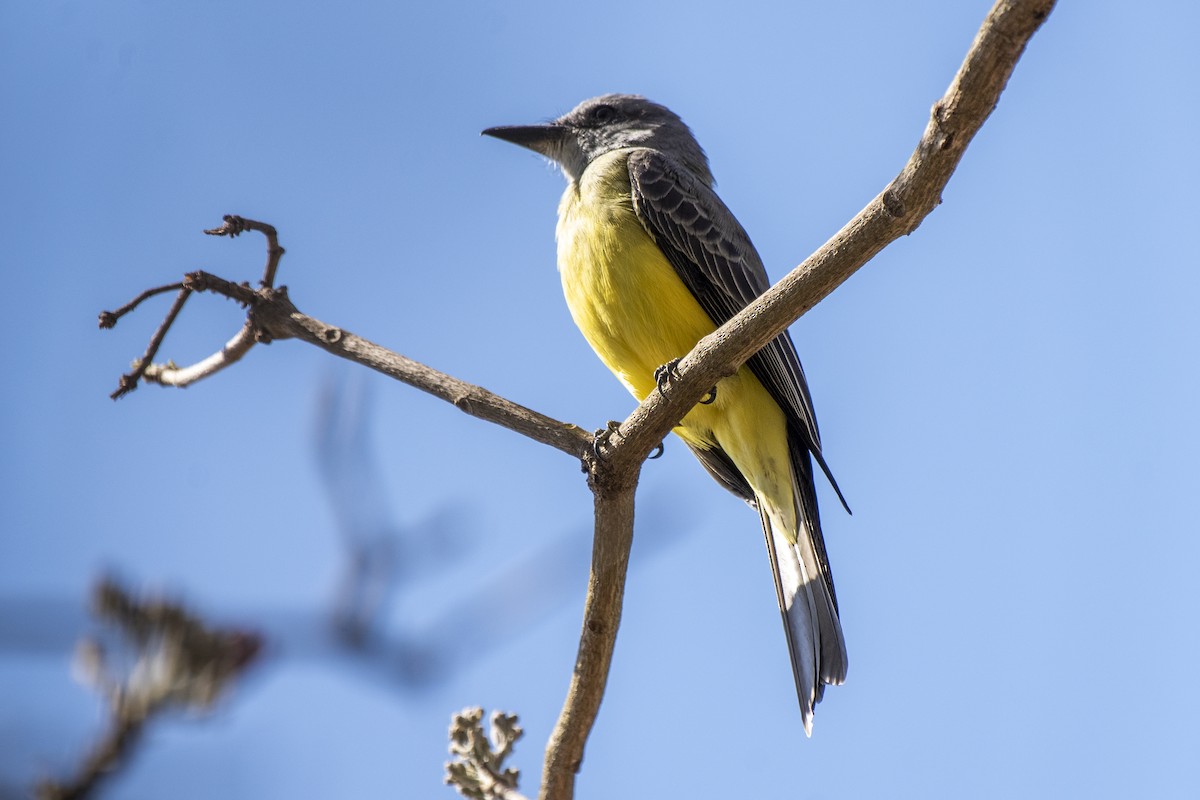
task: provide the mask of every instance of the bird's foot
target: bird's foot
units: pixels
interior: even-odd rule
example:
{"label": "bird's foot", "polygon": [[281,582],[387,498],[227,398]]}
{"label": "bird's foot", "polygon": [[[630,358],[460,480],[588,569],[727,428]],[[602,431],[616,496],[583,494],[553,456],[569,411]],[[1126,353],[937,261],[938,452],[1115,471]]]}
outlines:
{"label": "bird's foot", "polygon": [[[621,422],[609,420],[605,428],[595,430],[592,446],[593,452],[597,460],[604,460],[603,448],[607,447],[612,436],[619,428]],[[646,458],[649,460],[657,459],[663,455],[665,448],[663,442],[660,442],[652,453]]]}
{"label": "bird's foot", "polygon": [[[665,394],[666,389],[671,381],[679,377],[678,365],[681,359],[676,358],[655,369],[654,376],[657,388],[659,392]],[[712,404],[716,399],[717,391],[715,386],[698,402],[705,405]]]}
{"label": "bird's foot", "polygon": [[597,460],[604,460],[602,449],[607,446],[612,436],[619,428],[620,422],[613,420],[607,421],[606,428],[595,429],[592,445],[592,449]]}
{"label": "bird's foot", "polygon": [[655,370],[654,375],[657,387],[660,393],[664,393],[669,382],[679,376],[678,367],[680,359],[676,358],[660,366]]}

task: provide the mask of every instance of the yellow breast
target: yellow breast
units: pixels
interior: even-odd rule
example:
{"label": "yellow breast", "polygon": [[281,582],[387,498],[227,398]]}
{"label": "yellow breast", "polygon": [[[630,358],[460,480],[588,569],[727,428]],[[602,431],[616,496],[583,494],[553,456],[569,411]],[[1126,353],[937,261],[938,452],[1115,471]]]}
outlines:
{"label": "yellow breast", "polygon": [[654,369],[687,353],[699,339],[716,328],[636,217],[630,197],[630,186],[626,162],[628,150],[607,154],[589,165],[578,182],[569,185],[560,204],[557,232],[559,270],[567,303],[575,323],[601,359],[640,401],[655,388]]}
{"label": "yellow breast", "polygon": [[[609,153],[591,162],[578,181],[570,183],[560,203],[557,233],[559,269],[566,299],[574,321],[603,362],[640,401],[656,388],[655,369],[689,352],[700,339],[716,328],[637,218],[631,202],[626,150]],[[689,444],[702,448],[720,447],[737,466],[769,513],[788,531],[796,530],[785,417],[778,405],[746,366],[720,382],[714,403],[694,406],[674,431]]]}

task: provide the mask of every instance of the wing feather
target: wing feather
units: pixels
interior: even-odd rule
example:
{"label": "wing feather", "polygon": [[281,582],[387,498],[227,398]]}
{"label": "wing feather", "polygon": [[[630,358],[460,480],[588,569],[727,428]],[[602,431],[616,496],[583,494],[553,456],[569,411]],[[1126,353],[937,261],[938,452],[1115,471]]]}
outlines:
{"label": "wing feather", "polygon": [[[693,295],[717,325],[723,324],[767,289],[770,284],[762,261],[744,229],[710,186],[665,153],[649,149],[637,149],[629,155],[628,163],[634,211]],[[789,332],[784,332],[747,361],[749,367],[784,411],[794,434],[800,437],[845,505],[845,500],[822,455],[819,432],[805,376]]]}
{"label": "wing feather", "polygon": [[[759,508],[787,638],[805,730],[811,735],[813,707],[822,697],[824,685],[844,682],[847,662],[845,644],[838,617],[836,596],[820,524],[812,463],[814,456],[841,499],[841,494],[821,454],[820,437],[804,373],[789,334],[785,331],[746,363],[783,410],[788,422],[788,441],[799,530],[790,533],[779,529],[764,507]],[[632,151],[628,162],[633,210],[693,296],[717,326],[726,322],[770,286],[761,259],[743,228],[707,183],[666,154],[647,148]],[[759,506],[751,487],[728,455],[718,448],[691,447],[704,466],[725,488]]]}

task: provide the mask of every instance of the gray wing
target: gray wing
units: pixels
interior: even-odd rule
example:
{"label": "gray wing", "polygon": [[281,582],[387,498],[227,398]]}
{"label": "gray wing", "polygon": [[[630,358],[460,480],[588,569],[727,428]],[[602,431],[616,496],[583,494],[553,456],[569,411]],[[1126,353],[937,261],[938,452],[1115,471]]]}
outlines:
{"label": "gray wing", "polygon": [[[739,222],[710,187],[668,155],[647,148],[631,152],[628,162],[634,211],[697,301],[717,325],[721,325],[765,291],[770,284],[759,255]],[[748,366],[784,411],[793,436],[799,436],[804,449],[814,456],[845,507],[845,500],[822,455],[819,432],[805,376],[789,333],[785,331],[747,361]],[[738,482],[720,471],[725,465],[702,456],[700,461],[725,485]],[[815,492],[809,479],[808,484],[813,496],[802,499],[807,509],[815,512]]]}

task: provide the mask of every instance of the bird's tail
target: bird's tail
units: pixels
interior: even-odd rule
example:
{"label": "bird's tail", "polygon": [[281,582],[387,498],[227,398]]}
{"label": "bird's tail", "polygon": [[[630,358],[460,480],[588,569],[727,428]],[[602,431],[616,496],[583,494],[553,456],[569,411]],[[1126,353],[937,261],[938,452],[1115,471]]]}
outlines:
{"label": "bird's tail", "polygon": [[797,508],[797,529],[791,537],[784,522],[768,512],[770,505],[759,498],[758,504],[784,625],[805,732],[811,737],[814,707],[822,698],[824,685],[844,683],[848,663],[845,643],[831,584],[827,579],[827,568],[822,570],[823,546],[818,550],[819,531],[812,531],[804,514]]}

